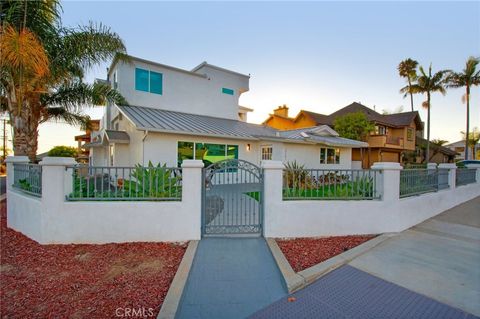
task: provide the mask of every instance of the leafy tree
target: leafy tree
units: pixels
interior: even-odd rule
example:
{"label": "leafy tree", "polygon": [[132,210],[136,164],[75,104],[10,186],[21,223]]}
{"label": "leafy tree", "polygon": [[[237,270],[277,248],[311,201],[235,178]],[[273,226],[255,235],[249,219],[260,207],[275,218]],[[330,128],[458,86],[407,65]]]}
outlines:
{"label": "leafy tree", "polygon": [[431,94],[437,92],[441,92],[444,96],[446,93],[445,86],[447,78],[449,71],[445,70],[438,71],[432,75],[432,66],[430,65],[429,69],[427,74],[422,66],[419,67],[420,72],[420,76],[417,76],[416,80],[417,81],[410,86],[407,86],[401,89],[401,93],[426,94],[426,101],[422,103],[422,106],[427,109],[427,139],[426,154],[425,158],[427,162],[430,157],[430,120],[431,98]]}
{"label": "leafy tree", "polygon": [[400,77],[406,78],[408,83],[408,88],[409,88],[408,92],[401,92],[406,94],[404,96],[405,98],[408,93],[410,95],[411,103],[411,109],[412,113],[414,111],[413,102],[413,92],[411,91],[412,81],[414,81],[415,80],[417,76],[416,71],[418,64],[418,62],[409,58],[400,62],[397,68],[399,73]]}
{"label": "leafy tree", "polygon": [[88,23],[88,25],[69,28],[62,26],[60,18],[61,8],[58,0],[39,1],[17,0],[5,0],[0,3],[0,51],[0,111],[8,111],[14,132],[13,141],[15,155],[28,155],[31,160],[35,159],[38,143],[38,124],[51,120],[59,120],[74,125],[89,126],[89,117],[82,113],[83,107],[108,103],[127,104],[120,94],[103,83],[88,84],[83,81],[84,73],[97,64],[110,59],[117,55],[120,59],[126,60],[124,44],[117,34],[101,24]]}
{"label": "leafy tree", "polygon": [[374,124],[369,121],[364,113],[360,112],[355,113],[350,113],[343,116],[337,117],[334,122],[334,129],[338,132],[340,136],[351,139],[364,141],[369,133],[375,129]]}
{"label": "leafy tree", "polygon": [[[464,98],[466,101],[466,134],[464,134],[465,140],[465,159],[468,159],[469,143],[470,134],[469,133],[470,107],[470,89],[471,87],[480,85],[480,70],[477,70],[477,67],[480,62],[479,58],[470,57],[467,61],[464,69],[460,73],[452,72],[450,73],[447,86],[449,88],[460,88],[465,87],[466,91]],[[475,153],[473,157],[475,160]]]}
{"label": "leafy tree", "polygon": [[56,146],[49,150],[48,152],[48,156],[53,157],[77,157],[78,152],[76,148],[75,147],[65,146]]}

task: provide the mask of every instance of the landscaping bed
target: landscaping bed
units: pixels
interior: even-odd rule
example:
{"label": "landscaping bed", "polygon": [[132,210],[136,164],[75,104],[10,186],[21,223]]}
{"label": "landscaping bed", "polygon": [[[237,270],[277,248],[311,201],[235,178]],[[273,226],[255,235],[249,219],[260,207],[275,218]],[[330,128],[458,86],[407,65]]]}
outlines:
{"label": "landscaping bed", "polygon": [[342,236],[319,238],[300,238],[283,240],[279,239],[276,240],[278,245],[290,264],[294,271],[298,272],[308,268],[326,260],[340,254],[365,242],[377,236],[375,235],[363,235],[361,236]]}
{"label": "landscaping bed", "polygon": [[0,236],[0,313],[2,318],[105,318],[126,317],[141,313],[141,317],[156,317],[186,249],[187,244],[151,243],[138,243],[91,245],[40,245],[21,234],[6,227],[6,205],[4,200],[0,205],[1,221]]}

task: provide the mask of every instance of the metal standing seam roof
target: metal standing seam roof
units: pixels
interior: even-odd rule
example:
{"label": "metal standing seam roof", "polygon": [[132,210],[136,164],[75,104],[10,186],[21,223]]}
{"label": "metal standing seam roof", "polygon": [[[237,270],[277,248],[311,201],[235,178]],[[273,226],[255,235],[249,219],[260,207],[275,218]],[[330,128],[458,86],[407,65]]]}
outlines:
{"label": "metal standing seam roof", "polygon": [[[118,106],[119,110],[139,129],[161,132],[191,135],[211,136],[228,138],[258,140],[267,139],[276,139],[284,141],[315,143],[323,143],[329,145],[356,147],[366,147],[368,144],[358,141],[332,136],[320,136],[308,133],[311,128],[289,131],[280,131],[266,126],[234,120],[201,115],[145,107],[133,106]],[[301,135],[301,132],[307,132],[308,138]]]}

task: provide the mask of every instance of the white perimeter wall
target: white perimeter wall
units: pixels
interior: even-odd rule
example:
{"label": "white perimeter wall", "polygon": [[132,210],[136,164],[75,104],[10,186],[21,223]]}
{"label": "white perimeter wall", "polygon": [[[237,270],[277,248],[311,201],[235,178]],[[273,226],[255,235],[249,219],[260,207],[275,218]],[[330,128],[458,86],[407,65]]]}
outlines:
{"label": "white perimeter wall", "polygon": [[[263,162],[265,180],[264,211],[264,237],[313,237],[364,234],[375,234],[402,231],[444,211],[480,195],[480,178],[479,169],[477,169],[477,183],[444,190],[435,193],[431,193],[399,199],[399,177],[400,167],[390,170],[395,163],[385,163],[379,184],[385,185],[380,191],[382,195],[382,200],[343,200],[282,200],[282,163],[278,162]],[[454,181],[455,168],[449,172]],[[381,165],[375,164],[381,169]]]}

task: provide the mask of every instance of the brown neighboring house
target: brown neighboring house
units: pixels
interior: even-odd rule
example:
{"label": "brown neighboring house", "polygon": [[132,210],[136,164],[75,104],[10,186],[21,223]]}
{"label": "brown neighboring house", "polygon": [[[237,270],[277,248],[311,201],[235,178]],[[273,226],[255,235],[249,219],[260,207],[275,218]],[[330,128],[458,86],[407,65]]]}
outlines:
{"label": "brown neighboring house", "polygon": [[285,106],[275,110],[263,124],[279,129],[290,129],[322,125],[328,125],[333,128],[333,124],[336,118],[352,113],[362,112],[375,126],[375,131],[368,136],[366,141],[370,146],[365,149],[354,149],[352,153],[352,161],[356,161],[360,163],[363,168],[368,168],[375,162],[402,162],[402,153],[416,151],[416,137],[422,135],[423,129],[423,124],[417,111],[391,114],[381,114],[359,103],[355,102],[329,115],[321,114],[303,110],[299,112],[297,116],[293,118],[288,116],[288,108]]}
{"label": "brown neighboring house", "polygon": [[100,126],[100,120],[92,120],[91,123],[91,128],[86,130],[85,129],[85,134],[75,136],[75,141],[79,142],[78,143],[78,146],[77,151],[78,149],[77,161],[80,163],[88,163],[89,157],[89,149],[87,149],[83,148],[84,145],[91,142],[91,132],[94,131],[98,131]]}

